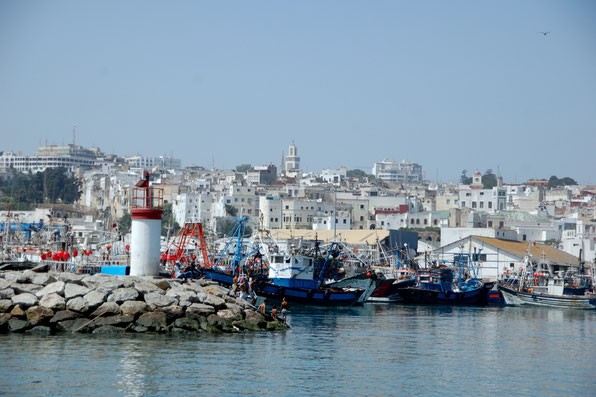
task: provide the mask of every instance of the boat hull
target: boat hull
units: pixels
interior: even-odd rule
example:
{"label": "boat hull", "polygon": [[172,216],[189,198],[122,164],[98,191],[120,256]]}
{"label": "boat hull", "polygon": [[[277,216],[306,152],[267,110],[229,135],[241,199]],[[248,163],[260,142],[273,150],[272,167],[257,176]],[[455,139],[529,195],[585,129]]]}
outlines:
{"label": "boat hull", "polygon": [[528,292],[519,291],[499,284],[498,289],[502,294],[506,304],[516,306],[525,305],[554,307],[580,309],[596,309],[596,297],[589,297],[573,295],[565,295],[561,296],[542,294],[536,294]]}
{"label": "boat hull", "polygon": [[454,305],[486,305],[486,290],[482,287],[470,291],[460,292],[446,292],[415,287],[404,288],[399,290],[404,303],[417,304],[431,304]]}
{"label": "boat hull", "polygon": [[[285,297],[288,302],[314,306],[349,306],[363,304],[361,299],[367,289],[355,288],[348,290],[343,290],[331,288],[325,289],[308,289],[279,286],[261,279],[255,286],[255,293],[259,296],[280,301]],[[222,285],[229,287],[233,284],[233,275],[212,269],[201,269],[204,275],[204,277],[215,281]]]}
{"label": "boat hull", "polygon": [[274,300],[280,301],[285,297],[288,302],[313,306],[351,306],[361,304],[360,298],[366,290],[358,289],[342,290],[330,288],[326,289],[306,289],[287,287],[283,287],[264,282],[260,282],[255,288],[257,295]]}

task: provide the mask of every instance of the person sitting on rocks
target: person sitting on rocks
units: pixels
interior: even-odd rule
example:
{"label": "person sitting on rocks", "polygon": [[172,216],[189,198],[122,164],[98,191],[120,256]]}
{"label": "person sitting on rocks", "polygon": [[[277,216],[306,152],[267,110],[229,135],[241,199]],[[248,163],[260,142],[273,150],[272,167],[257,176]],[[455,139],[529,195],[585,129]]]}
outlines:
{"label": "person sitting on rocks", "polygon": [[277,308],[273,307],[275,308],[272,308],[271,314],[274,320],[278,320],[277,312]]}
{"label": "person sitting on rocks", "polygon": [[174,268],[174,274],[175,278],[180,279],[184,279],[182,280],[186,281],[191,277],[191,273],[189,272],[182,272],[180,269],[181,263],[180,261],[176,261]]}

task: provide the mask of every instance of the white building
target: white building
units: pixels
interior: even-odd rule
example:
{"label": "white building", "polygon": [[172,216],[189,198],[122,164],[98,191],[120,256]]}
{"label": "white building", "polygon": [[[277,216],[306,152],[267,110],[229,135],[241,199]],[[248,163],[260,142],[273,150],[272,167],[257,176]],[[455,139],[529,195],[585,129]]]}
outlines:
{"label": "white building", "polygon": [[483,279],[494,280],[507,269],[518,269],[523,265],[525,254],[529,251],[535,261],[543,260],[549,264],[553,271],[564,270],[570,266],[577,266],[577,258],[551,246],[537,243],[528,244],[523,242],[511,241],[487,237],[471,236],[445,244],[432,253],[440,261],[451,261],[455,255],[471,253],[479,266],[478,277]]}
{"label": "white building", "polygon": [[506,188],[502,187],[494,187],[491,189],[482,189],[470,187],[461,187],[459,191],[459,200],[460,208],[470,208],[474,210],[484,211],[490,213],[500,210],[506,210],[506,201],[507,197],[506,192]]}
{"label": "white building", "polygon": [[316,216],[313,218],[312,229],[315,230],[351,230],[351,220],[349,211],[337,211],[337,215]]}
{"label": "white building", "polygon": [[418,164],[414,162],[410,162],[405,160],[401,162],[398,162],[386,159],[380,162],[375,163],[372,170],[373,175],[379,179],[384,181],[397,183],[402,182],[419,183],[423,181],[422,167]]}
{"label": "white building", "polygon": [[181,169],[181,160],[174,158],[170,156],[146,156],[136,155],[134,156],[126,157],[125,160],[131,168],[150,169],[156,167],[161,167],[165,169]]}
{"label": "white building", "polygon": [[0,155],[0,169],[6,170],[13,169],[22,172],[42,172],[48,168],[54,168],[63,167],[73,171],[78,168],[88,169],[94,166],[98,155],[102,154],[97,148],[91,149],[84,148],[80,146],[70,144],[66,146],[41,146],[35,156],[26,156],[9,152],[5,152]]}
{"label": "white building", "polygon": [[175,221],[181,226],[187,223],[194,223],[199,222],[207,225],[210,222],[213,195],[207,191],[203,193],[181,193],[177,196],[172,205],[172,210]]}

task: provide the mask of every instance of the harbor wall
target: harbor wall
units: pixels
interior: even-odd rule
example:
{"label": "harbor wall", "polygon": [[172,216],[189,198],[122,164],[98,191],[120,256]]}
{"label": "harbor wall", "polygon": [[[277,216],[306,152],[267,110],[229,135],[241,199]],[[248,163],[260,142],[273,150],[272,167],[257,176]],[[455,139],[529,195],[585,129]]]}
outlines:
{"label": "harbor wall", "polygon": [[15,271],[0,272],[0,333],[21,332],[40,334],[52,334],[60,332],[84,333],[231,333],[247,331],[280,330],[289,328],[286,324],[258,312],[254,306],[244,300],[228,295],[229,290],[209,280],[190,280],[184,283],[180,280],[152,277],[115,276],[102,274],[84,275],[62,272],[38,273],[28,270],[23,272]]}

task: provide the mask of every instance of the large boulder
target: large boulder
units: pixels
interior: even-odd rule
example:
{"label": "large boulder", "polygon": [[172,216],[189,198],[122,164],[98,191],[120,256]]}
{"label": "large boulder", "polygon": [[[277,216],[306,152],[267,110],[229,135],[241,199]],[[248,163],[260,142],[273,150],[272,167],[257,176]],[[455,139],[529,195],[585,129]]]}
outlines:
{"label": "large boulder", "polygon": [[104,303],[107,295],[107,292],[103,291],[93,290],[88,293],[84,295],[84,298],[87,303],[91,309],[99,306]]}
{"label": "large boulder", "polygon": [[110,325],[117,326],[126,326],[134,321],[134,316],[120,315],[114,315],[112,316],[103,316],[99,318],[95,322],[96,326]]}
{"label": "large boulder", "polygon": [[26,331],[27,334],[30,334],[40,336],[45,336],[50,335],[52,334],[52,330],[50,327],[46,326],[35,326],[35,327]]}
{"label": "large boulder", "polygon": [[25,312],[19,305],[15,305],[10,312],[10,315],[14,317],[18,317],[23,318],[25,317]]}
{"label": "large boulder", "polygon": [[65,287],[64,292],[64,296],[66,299],[70,299],[76,297],[83,296],[92,291],[88,288],[84,286],[78,284],[68,283]]}
{"label": "large boulder", "polygon": [[201,330],[199,321],[195,319],[186,317],[182,317],[175,320],[174,325],[177,328],[181,328],[186,330],[197,331]]}
{"label": "large boulder", "polygon": [[163,290],[153,283],[146,281],[142,281],[134,284],[134,287],[139,293],[144,295],[144,294],[152,292],[159,293],[163,293]]}
{"label": "large boulder", "polygon": [[177,305],[172,305],[168,306],[162,307],[156,309],[156,311],[160,311],[165,313],[167,318],[167,321],[170,322],[177,318],[184,316],[184,312],[183,308]]}
{"label": "large boulder", "polygon": [[42,306],[56,311],[65,309],[66,303],[65,299],[61,296],[56,293],[52,293],[44,296],[39,302],[40,306]]}
{"label": "large boulder", "polygon": [[170,288],[170,284],[167,280],[163,280],[156,280],[152,281],[157,287],[164,291],[165,291]]}
{"label": "large boulder", "polygon": [[96,289],[100,291],[104,291],[108,293],[110,293],[115,290],[121,288],[125,288],[126,286],[126,282],[125,284],[122,280],[114,279],[110,279],[106,281],[101,283],[96,286]]}
{"label": "large boulder", "polygon": [[126,301],[121,304],[120,307],[123,315],[131,316],[135,316],[139,314],[142,314],[149,311],[151,309],[147,303],[140,301]]}
{"label": "large boulder", "polygon": [[90,308],[88,302],[83,298],[84,297],[78,296],[67,301],[66,305],[66,309],[72,311],[80,313],[84,313],[88,312]]}
{"label": "large boulder", "polygon": [[265,317],[260,313],[256,311],[252,310],[245,310],[244,315],[245,313],[245,320],[249,322],[256,323],[258,323],[265,322]]}
{"label": "large boulder", "polygon": [[11,271],[4,274],[4,279],[9,281],[13,281],[19,283],[26,283],[29,281],[27,276],[24,273],[20,272]]}
{"label": "large boulder", "polygon": [[14,280],[7,280],[3,278],[0,278],[0,290],[6,289],[11,287],[15,282]]}
{"label": "large boulder", "polygon": [[28,328],[30,327],[30,323],[24,320],[19,319],[15,318],[11,318],[8,322],[8,329],[12,332],[23,332]]}
{"label": "large boulder", "polygon": [[226,302],[225,300],[217,296],[209,294],[205,300],[201,303],[206,304],[214,307],[217,309],[221,309],[225,308]]}
{"label": "large boulder", "polygon": [[41,298],[42,297],[46,295],[53,294],[63,295],[64,294],[65,284],[63,281],[57,281],[49,284],[37,292],[36,291],[36,296]]}
{"label": "large boulder", "polygon": [[205,317],[211,314],[215,313],[215,308],[211,306],[199,303],[193,303],[193,304],[186,308],[186,315],[195,318],[193,317],[200,316],[205,316]]}
{"label": "large boulder", "polygon": [[34,284],[43,285],[47,285],[56,281],[56,279],[51,275],[47,273],[35,273],[29,276],[29,278],[30,282]]}
{"label": "large boulder", "polygon": [[90,332],[94,327],[93,322],[90,323],[88,319],[82,318],[76,318],[78,319],[66,320],[62,321],[57,324],[55,329],[60,332]]}
{"label": "large boulder", "polygon": [[8,299],[10,300],[15,294],[15,292],[13,288],[8,288],[0,290],[0,299]]}
{"label": "large boulder", "polygon": [[136,289],[132,288],[118,288],[112,292],[109,296],[107,300],[109,302],[115,302],[119,304],[126,301],[134,301],[139,297],[139,293]]}
{"label": "large boulder", "polygon": [[86,276],[68,272],[55,272],[50,274],[58,280],[67,283],[71,283],[83,285],[82,279]]}
{"label": "large boulder", "polygon": [[27,293],[32,293],[34,294],[42,288],[40,285],[32,284],[26,284],[14,282],[12,286],[16,294]]}
{"label": "large boulder", "polygon": [[232,310],[226,309],[221,310],[217,311],[217,316],[218,316],[223,319],[225,319],[231,321],[236,321],[241,320],[243,319],[241,313]]}
{"label": "large boulder", "polygon": [[92,318],[101,315],[110,315],[121,314],[121,310],[119,305],[117,303],[113,302],[105,302],[94,311],[91,315]]}
{"label": "large boulder", "polygon": [[75,319],[80,317],[80,315],[79,314],[69,310],[61,310],[63,311],[59,311],[50,319],[50,323],[55,323],[67,320]]}
{"label": "large boulder", "polygon": [[12,300],[8,299],[0,299],[0,313],[4,313],[9,311],[12,307],[13,305]]}
{"label": "large boulder", "polygon": [[21,294],[15,295],[11,298],[12,302],[14,305],[18,305],[24,308],[27,308],[32,306],[36,304],[38,300],[36,296],[30,293],[23,293]]}
{"label": "large boulder", "polygon": [[222,298],[227,295],[228,295],[229,289],[223,287],[216,284],[214,285],[208,285],[203,287],[206,292],[208,293],[216,296]]}
{"label": "large boulder", "polygon": [[159,311],[155,312],[149,312],[142,315],[137,319],[136,324],[145,327],[150,330],[160,332],[166,330],[167,325],[166,314],[162,312]]}
{"label": "large boulder", "polygon": [[104,326],[100,326],[92,331],[93,334],[119,334],[125,332],[125,329],[123,328],[111,325],[102,325]]}
{"label": "large boulder", "polygon": [[30,324],[34,326],[48,321],[54,316],[54,312],[52,310],[42,306],[33,306],[26,310],[25,315],[26,313],[27,320]]}
{"label": "large boulder", "polygon": [[145,301],[153,310],[157,307],[163,307],[178,303],[177,302],[176,298],[169,296],[163,295],[156,293],[148,293],[143,296]]}

